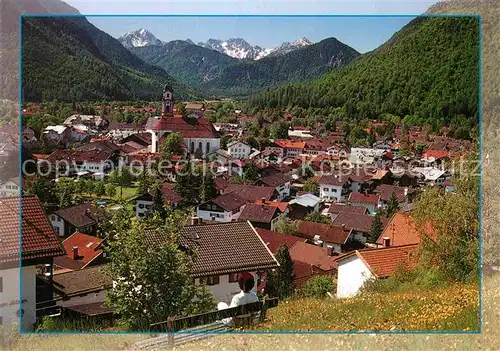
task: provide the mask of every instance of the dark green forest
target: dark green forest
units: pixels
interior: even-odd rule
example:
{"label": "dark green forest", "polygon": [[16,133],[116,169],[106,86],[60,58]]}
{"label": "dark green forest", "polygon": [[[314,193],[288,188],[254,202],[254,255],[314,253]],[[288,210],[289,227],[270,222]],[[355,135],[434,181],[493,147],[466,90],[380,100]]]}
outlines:
{"label": "dark green forest", "polygon": [[60,101],[106,100],[158,100],[161,95],[162,87],[168,82],[172,85],[179,99],[190,99],[200,96],[195,89],[186,87],[167,74],[162,68],[147,64],[124,48],[118,41],[89,23],[84,17],[62,18],[25,18],[22,25],[23,35],[23,95],[25,101],[44,101],[56,99]]}
{"label": "dark green forest", "polygon": [[439,18],[419,17],[411,22],[396,34],[386,43],[374,51],[364,55],[354,62],[341,68],[333,70],[321,78],[308,83],[288,84],[275,89],[269,89],[251,96],[248,101],[248,106],[256,111],[268,108],[290,109],[293,107],[307,109],[324,109],[327,115],[333,110],[351,120],[372,119],[387,114],[396,115],[409,124],[449,125],[455,121],[469,121],[470,125],[476,125],[478,120],[479,50],[479,23],[477,18]]}

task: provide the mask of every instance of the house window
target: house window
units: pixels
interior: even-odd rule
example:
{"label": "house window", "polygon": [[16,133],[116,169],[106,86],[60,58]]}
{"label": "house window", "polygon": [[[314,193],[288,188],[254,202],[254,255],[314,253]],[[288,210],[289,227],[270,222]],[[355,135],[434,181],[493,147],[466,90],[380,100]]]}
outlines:
{"label": "house window", "polygon": [[54,215],[52,215],[51,218],[52,221],[55,221],[56,220],[56,216]]}
{"label": "house window", "polygon": [[208,154],[210,151],[210,142],[207,142],[206,145],[206,152],[204,153]]}
{"label": "house window", "polygon": [[232,273],[234,274],[229,274],[229,283],[233,283],[238,282],[238,274],[236,273]]}
{"label": "house window", "polygon": [[220,284],[219,283],[219,276],[217,275],[215,276],[204,277],[200,278],[200,283],[205,284],[211,286]]}
{"label": "house window", "polygon": [[139,204],[139,208],[142,209],[144,208],[144,204]]}
{"label": "house window", "polygon": [[330,190],[327,188],[323,188],[324,189],[322,190],[326,192]]}

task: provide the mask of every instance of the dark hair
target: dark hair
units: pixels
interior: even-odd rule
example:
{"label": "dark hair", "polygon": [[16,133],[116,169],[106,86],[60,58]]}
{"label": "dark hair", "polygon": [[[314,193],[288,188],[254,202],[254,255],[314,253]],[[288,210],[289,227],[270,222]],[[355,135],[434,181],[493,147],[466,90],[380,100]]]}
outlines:
{"label": "dark hair", "polygon": [[245,292],[247,292],[251,291],[254,286],[255,282],[253,275],[249,273],[242,273],[244,274],[240,274],[238,278],[238,282],[240,289],[244,291]]}

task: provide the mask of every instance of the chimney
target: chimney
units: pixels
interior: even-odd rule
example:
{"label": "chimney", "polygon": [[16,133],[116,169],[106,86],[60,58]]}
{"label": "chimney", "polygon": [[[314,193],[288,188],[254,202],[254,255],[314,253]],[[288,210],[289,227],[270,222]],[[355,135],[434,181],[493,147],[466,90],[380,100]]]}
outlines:
{"label": "chimney", "polygon": [[408,194],[408,188],[405,188],[404,191],[404,196],[406,197]]}
{"label": "chimney", "polygon": [[191,225],[198,225],[199,223],[199,217],[193,216],[195,217],[191,217]]}
{"label": "chimney", "polygon": [[78,246],[73,246],[72,249],[72,255],[73,260],[77,260],[78,258]]}
{"label": "chimney", "polygon": [[264,197],[262,197],[261,200],[262,208],[264,206],[266,202],[266,198]]}
{"label": "chimney", "polygon": [[341,225],[343,230],[345,231],[346,227],[346,226],[347,225],[343,224]]}
{"label": "chimney", "polygon": [[383,247],[389,247],[390,245],[390,238],[388,237],[384,237],[383,240]]}

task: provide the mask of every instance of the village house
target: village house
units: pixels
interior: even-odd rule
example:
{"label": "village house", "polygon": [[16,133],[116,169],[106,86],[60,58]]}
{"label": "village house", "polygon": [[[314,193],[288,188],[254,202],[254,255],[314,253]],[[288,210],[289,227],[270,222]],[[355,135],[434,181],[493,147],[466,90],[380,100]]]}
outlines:
{"label": "village house", "polygon": [[250,221],[254,227],[264,228],[273,231],[276,229],[276,224],[279,219],[282,212],[277,206],[268,205],[263,202],[260,204],[254,204],[250,203],[245,205],[238,219],[238,220],[243,221]]}
{"label": "village house", "polygon": [[288,204],[290,209],[289,217],[292,219],[301,219],[313,212],[320,212],[320,207],[322,203],[322,199],[315,195],[310,193],[302,193],[304,194],[297,195],[294,199],[290,200]]}
{"label": "village house", "polygon": [[[134,200],[135,204],[134,208],[135,212],[137,218],[142,218],[147,217],[153,213],[154,207],[154,194],[147,193],[136,197]],[[175,190],[173,184],[167,183],[162,184],[161,192],[163,197],[163,203],[170,206],[174,209],[178,207],[180,203],[183,199]]]}
{"label": "village house", "polygon": [[66,255],[54,258],[54,272],[61,270],[67,271],[83,269],[87,267],[104,263],[106,256],[102,245],[103,243],[103,239],[78,232],[71,235],[62,242]]}
{"label": "village house", "polygon": [[338,266],[337,287],[337,298],[346,298],[356,296],[365,283],[370,280],[384,278],[391,276],[399,265],[405,264],[411,269],[415,263],[415,250],[418,245],[407,245],[403,246],[395,246],[378,249],[368,249],[356,250],[340,256],[337,259]]}
{"label": "village house", "polygon": [[[353,234],[352,232],[351,238],[358,241],[363,244],[365,243],[371,229],[372,224],[374,216],[366,214],[362,214],[349,212],[340,212],[337,216],[332,223],[338,226],[345,226],[345,228],[349,228],[353,229]],[[386,227],[388,220],[382,216],[381,220],[384,228]]]}
{"label": "village house", "polygon": [[[191,275],[197,285],[200,281],[207,284],[216,301],[230,303],[233,296],[241,291],[238,285],[237,277],[239,273],[250,272],[254,277],[256,283],[253,289],[254,293],[263,289],[267,270],[278,268],[279,264],[254,227],[248,222],[239,222],[193,225],[186,226],[181,230],[180,243],[185,247],[195,249],[197,253],[197,258],[194,263]],[[145,233],[145,240],[152,245],[155,245],[169,239],[156,229],[148,229]]]}
{"label": "village house", "polygon": [[21,191],[20,186],[19,178],[15,177],[16,178],[11,178],[5,181],[4,182],[0,181],[0,198],[5,197],[19,196]]}
{"label": "village house", "polygon": [[82,124],[90,127],[97,128],[101,128],[107,123],[105,119],[104,119],[99,115],[88,115],[74,114],[65,119],[66,120],[62,123],[67,126],[72,126]]}
{"label": "village house", "polygon": [[316,245],[326,248],[331,249],[333,253],[339,254],[345,250],[352,233],[352,229],[350,228],[323,223],[311,222],[309,221],[297,220],[297,235],[304,237]]}
{"label": "village house", "polygon": [[327,275],[332,276],[332,280],[337,271],[337,264],[335,260],[335,256],[331,255],[331,249],[321,247],[298,241],[290,248],[289,252],[293,263],[294,275],[294,286],[296,289],[301,288],[314,276],[321,275]]}
{"label": "village house", "polygon": [[203,103],[196,103],[190,102],[185,105],[187,116],[187,117],[192,118],[199,118],[203,117],[205,109],[205,107]]}
{"label": "village house", "polygon": [[346,197],[349,193],[349,189],[350,183],[347,177],[338,175],[321,175],[317,180],[319,188],[319,197],[325,201],[330,202],[344,202]]}
{"label": "village house", "polygon": [[327,154],[331,156],[335,156],[340,158],[343,159],[347,159],[349,156],[349,151],[344,147],[340,145],[336,144],[337,145],[333,145],[327,148]]}
{"label": "village house", "polygon": [[197,217],[198,217],[204,220],[208,220],[220,222],[227,222],[236,221],[239,217],[243,208],[248,202],[247,200],[239,196],[238,192],[230,192],[220,195],[197,206]]}
{"label": "village house", "polygon": [[108,128],[108,131],[106,135],[113,139],[117,140],[121,140],[135,134],[143,133],[145,129],[144,125],[133,123],[111,123]]}
{"label": "village house", "polygon": [[249,145],[241,141],[233,141],[227,144],[227,151],[232,158],[235,159],[248,159],[250,155],[252,152],[252,147]]}
{"label": "village house", "polygon": [[411,203],[417,194],[417,189],[413,188],[403,187],[392,185],[382,184],[375,188],[374,192],[380,196],[380,202],[381,207],[386,207],[393,193],[394,193],[400,205],[405,205],[403,204]]}
{"label": "village house", "polygon": [[48,217],[57,235],[61,237],[66,237],[76,232],[80,232],[86,234],[94,234],[97,229],[98,220],[105,215],[105,209],[98,207],[92,203],[85,203],[69,207],[52,212]]}
{"label": "village house", "polygon": [[445,170],[432,167],[415,167],[410,171],[415,174],[422,174],[423,183],[432,186],[436,185],[441,186],[444,184],[445,180],[449,179],[450,175],[449,172],[445,171]]}
{"label": "village house", "polygon": [[54,126],[48,126],[42,131],[42,135],[48,140],[48,142],[54,145],[60,145],[66,147],[70,146],[71,134],[71,128],[67,126],[61,125]]}
{"label": "village house", "polygon": [[289,197],[290,196],[291,182],[291,176],[285,173],[277,172],[277,173],[264,176],[258,181],[268,187],[274,188],[278,194],[278,200],[281,201]]}
{"label": "village house", "polygon": [[112,169],[116,162],[115,153],[110,150],[91,150],[89,151],[79,150],[57,149],[44,160],[39,160],[40,165],[43,169],[46,165],[54,172],[56,172],[60,175],[64,175],[68,176],[79,175],[90,173],[97,178],[103,178],[105,174],[109,173]]}
{"label": "village house", "polygon": [[283,157],[296,156],[303,153],[304,151],[305,146],[305,142],[301,141],[295,141],[284,139],[276,139],[278,140],[274,140],[273,146],[276,147],[283,149],[282,153]]}
{"label": "village house", "polygon": [[[22,201],[22,218],[19,211],[21,198],[17,196],[1,199],[0,204],[0,224],[2,228],[0,254],[0,325],[9,326],[15,322],[21,322],[22,331],[31,331],[36,321],[37,291],[37,265],[46,267],[48,274],[52,271],[53,258],[66,254],[46,216],[39,200],[36,196],[23,196]],[[20,255],[19,240],[20,226],[22,222],[22,256]]]}
{"label": "village house", "polygon": [[351,148],[349,157],[349,161],[354,165],[371,165],[382,159],[383,155],[387,152],[384,150],[375,149],[367,148]]}
{"label": "village house", "polygon": [[241,184],[229,184],[223,189],[222,193],[225,194],[232,192],[234,192],[240,197],[244,199],[249,203],[254,203],[257,201],[262,200],[269,201],[278,199],[279,195],[275,188],[266,186],[249,185]]}
{"label": "village house", "polygon": [[182,135],[185,147],[190,154],[194,154],[198,148],[204,156],[220,149],[220,135],[215,129],[212,123],[206,118],[195,118],[179,116],[173,114],[173,107],[174,101],[172,88],[168,85],[164,88],[162,104],[162,115],[149,118],[146,125],[146,132],[150,132],[152,137],[151,148],[151,153],[159,152],[161,139],[167,136],[171,133],[176,132]]}
{"label": "village house", "polygon": [[436,235],[433,227],[429,224],[425,225],[421,231],[417,229],[412,217],[410,214],[398,212],[391,218],[385,229],[376,242],[379,247],[396,246],[420,244],[424,235],[428,236],[432,239]]}
{"label": "village house", "polygon": [[365,214],[367,213],[367,209],[365,207],[361,206],[355,206],[344,204],[331,204],[328,209],[327,212],[329,214],[332,221],[333,222],[341,212],[355,213],[360,214]]}
{"label": "village house", "polygon": [[353,206],[358,206],[365,207],[369,214],[374,214],[377,210],[380,200],[380,196],[376,194],[368,194],[355,192],[351,192],[348,199],[348,203]]}

